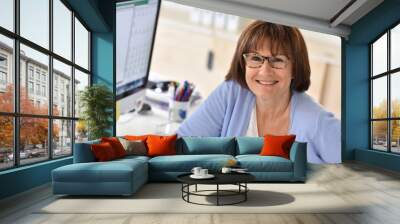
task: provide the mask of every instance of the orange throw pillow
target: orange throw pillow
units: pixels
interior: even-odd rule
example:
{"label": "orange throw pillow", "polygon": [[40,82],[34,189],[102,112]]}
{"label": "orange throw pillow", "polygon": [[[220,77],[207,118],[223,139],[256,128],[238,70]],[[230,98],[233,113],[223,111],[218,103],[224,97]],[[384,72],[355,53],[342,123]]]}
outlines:
{"label": "orange throw pillow", "polygon": [[148,150],[148,156],[155,157],[153,156],[170,155],[175,155],[176,153],[176,145],[177,135],[168,136],[164,136],[150,135],[152,136],[148,136],[146,142],[147,142]]}
{"label": "orange throw pillow", "polygon": [[269,135],[265,135],[264,138],[264,142],[263,147],[260,153],[260,155],[265,156],[278,156],[283,157],[287,159],[290,159],[290,149],[292,145],[295,140],[296,135],[279,136]]}
{"label": "orange throw pillow", "polygon": [[96,160],[101,162],[103,161],[107,161],[112,160],[117,158],[117,157],[113,148],[111,144],[107,142],[103,142],[98,144],[93,144],[91,145],[91,149],[96,159]]}
{"label": "orange throw pillow", "polygon": [[114,151],[117,158],[125,157],[126,155],[126,151],[123,146],[120,142],[118,138],[114,137],[103,137],[101,140],[101,142],[106,142],[110,143]]}
{"label": "orange throw pillow", "polygon": [[146,141],[149,136],[153,136],[151,135],[145,135],[137,136],[131,135],[127,135],[123,137],[127,140],[134,141],[140,140],[144,142]]}

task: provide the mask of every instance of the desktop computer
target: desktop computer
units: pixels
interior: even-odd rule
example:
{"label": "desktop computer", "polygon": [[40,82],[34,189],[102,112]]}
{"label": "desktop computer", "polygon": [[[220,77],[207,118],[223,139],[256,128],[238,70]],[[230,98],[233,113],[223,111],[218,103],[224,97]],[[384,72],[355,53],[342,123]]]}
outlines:
{"label": "desktop computer", "polygon": [[127,1],[117,1],[116,6],[116,89],[117,109],[121,115],[130,112],[137,112],[143,109],[146,85],[148,80],[152,52],[160,5],[160,0],[131,0]]}

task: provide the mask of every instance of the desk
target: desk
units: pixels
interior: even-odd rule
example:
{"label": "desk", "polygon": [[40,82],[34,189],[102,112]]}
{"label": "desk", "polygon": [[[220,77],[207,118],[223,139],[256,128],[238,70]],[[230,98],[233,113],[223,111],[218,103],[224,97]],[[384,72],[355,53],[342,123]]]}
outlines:
{"label": "desk", "polygon": [[[161,135],[171,135],[175,133],[181,123],[177,122],[168,122],[168,111],[162,109],[155,106],[150,103],[152,109],[144,114],[132,113],[122,114],[117,122],[117,128],[116,132],[117,136],[132,135],[154,134]],[[201,100],[199,100],[195,102],[195,104],[190,106],[187,117],[194,112],[201,103]]]}

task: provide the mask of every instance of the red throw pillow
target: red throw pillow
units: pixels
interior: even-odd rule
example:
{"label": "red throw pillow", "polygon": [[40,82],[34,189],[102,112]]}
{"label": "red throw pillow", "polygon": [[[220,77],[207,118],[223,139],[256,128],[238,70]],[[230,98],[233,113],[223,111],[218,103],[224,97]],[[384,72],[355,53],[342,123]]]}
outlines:
{"label": "red throw pillow", "polygon": [[150,135],[152,136],[148,136],[146,142],[147,142],[148,150],[148,156],[155,157],[153,156],[170,155],[175,155],[176,153],[176,145],[177,135],[168,136],[164,136]]}
{"label": "red throw pillow", "polygon": [[110,144],[115,152],[115,154],[117,157],[118,158],[125,157],[126,155],[126,151],[123,147],[123,146],[120,142],[118,138],[114,137],[103,137],[101,140],[101,142],[106,142],[110,143]]}
{"label": "red throw pillow", "polygon": [[278,156],[283,157],[287,159],[290,159],[290,149],[292,145],[295,140],[295,135],[278,136],[270,135],[265,135],[264,138],[264,142],[263,147],[260,153],[260,155],[265,156]]}
{"label": "red throw pillow", "polygon": [[113,148],[111,144],[107,142],[103,142],[98,144],[93,144],[91,145],[91,149],[97,161],[107,161],[112,160],[117,158],[117,157]]}

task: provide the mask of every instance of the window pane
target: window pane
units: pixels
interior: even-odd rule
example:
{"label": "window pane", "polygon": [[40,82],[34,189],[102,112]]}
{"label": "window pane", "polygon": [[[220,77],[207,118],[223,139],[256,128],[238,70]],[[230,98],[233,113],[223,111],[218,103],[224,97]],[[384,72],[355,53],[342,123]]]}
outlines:
{"label": "window pane", "polygon": [[53,61],[53,93],[52,91],[53,97],[53,115],[61,116],[66,117],[72,117],[72,83],[71,66],[65,64],[55,59]]}
{"label": "window pane", "polygon": [[79,117],[81,113],[81,108],[79,105],[80,101],[80,97],[81,91],[82,91],[86,88],[85,87],[89,85],[89,75],[80,71],[80,70],[75,69],[75,117]]}
{"label": "window pane", "polygon": [[58,157],[72,154],[72,121],[70,120],[53,120],[53,136],[52,134],[53,140],[53,157]]}
{"label": "window pane", "polygon": [[387,71],[387,33],[380,38],[373,44],[373,53],[372,51],[373,57],[372,55],[373,61],[372,60],[373,66],[373,75],[376,75]]}
{"label": "window pane", "polygon": [[36,1],[28,0],[20,0],[20,32],[22,36],[35,43],[45,48],[48,48],[49,42],[49,0],[34,0]]}
{"label": "window pane", "polygon": [[59,0],[53,0],[53,18],[54,16],[53,25],[53,51],[58,54],[70,60],[71,60],[71,50],[72,46],[71,42],[72,34],[72,23],[71,25],[72,12]]}
{"label": "window pane", "polygon": [[88,61],[89,53],[89,33],[86,29],[76,17],[75,20],[75,63],[79,65],[84,68],[89,69],[89,59]]}
{"label": "window pane", "polygon": [[394,120],[392,121],[391,122],[391,142],[392,140],[391,147],[391,151],[393,152],[400,153],[400,120]]}
{"label": "window pane", "polygon": [[383,151],[387,151],[387,121],[373,121],[372,124],[372,129],[373,135],[372,133],[373,143],[373,149],[375,149]]}
{"label": "window pane", "polygon": [[48,106],[49,102],[48,91],[48,56],[37,51],[22,44],[21,45],[20,74],[20,80],[21,84],[20,91],[20,107],[21,113],[30,114],[35,114],[48,115]]}
{"label": "window pane", "polygon": [[394,69],[400,67],[400,24],[391,30],[391,69]]}
{"label": "window pane", "polygon": [[13,57],[13,40],[2,35],[0,35],[0,111],[5,112],[14,112],[14,88]]}
{"label": "window pane", "polygon": [[79,121],[75,121],[75,143],[79,142],[83,142],[88,140],[88,131],[86,123],[82,120],[77,120]]}
{"label": "window pane", "polygon": [[394,117],[400,118],[400,88],[399,90],[400,84],[400,72],[398,72],[396,73],[391,75],[391,116]]}
{"label": "window pane", "polygon": [[372,118],[387,118],[387,77],[385,76],[373,80],[373,113]]}
{"label": "window pane", "polygon": [[48,150],[48,119],[39,118],[21,117],[20,120],[20,164],[25,164],[37,162],[43,160],[49,159]]}
{"label": "window pane", "polygon": [[14,31],[13,24],[14,11],[13,8],[13,0],[1,0],[0,3],[0,26],[7,29],[11,31]]}
{"label": "window pane", "polygon": [[0,170],[5,168],[12,167],[14,163],[13,148],[13,118],[9,116],[0,116],[0,166]]}

